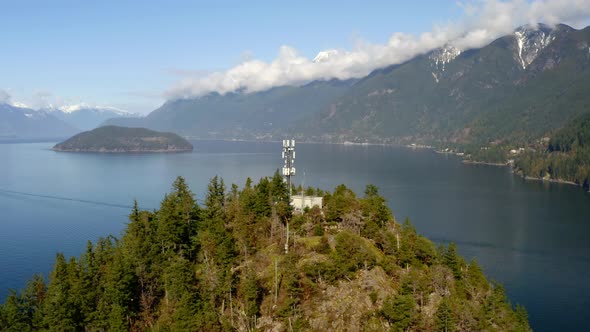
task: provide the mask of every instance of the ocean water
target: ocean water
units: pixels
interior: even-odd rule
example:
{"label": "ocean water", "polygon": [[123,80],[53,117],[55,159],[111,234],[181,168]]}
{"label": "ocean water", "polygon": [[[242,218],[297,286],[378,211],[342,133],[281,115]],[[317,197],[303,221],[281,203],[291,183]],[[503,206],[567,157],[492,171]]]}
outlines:
{"label": "ocean water", "polygon": [[[522,304],[527,308],[533,329],[541,331],[586,329],[585,319],[590,313],[590,194],[575,186],[524,180],[515,176],[506,168],[478,165],[464,165],[455,157],[436,154],[428,150],[413,150],[395,147],[298,144],[295,182],[331,190],[342,182],[361,195],[368,183],[377,185],[399,221],[409,217],[420,233],[439,243],[457,242],[461,255],[477,259],[489,278],[503,283],[512,302]],[[256,181],[282,167],[280,143],[195,141],[193,153],[171,154],[128,154],[58,153],[51,150],[53,143],[0,144],[0,301],[4,300],[9,288],[21,289],[34,273],[49,274],[56,252],[77,256],[84,250],[87,241],[111,234],[118,236],[125,226],[134,198],[143,209],[155,209],[178,175],[184,176],[198,200],[202,199],[209,181],[215,174],[223,177],[228,187],[232,182],[242,186],[248,176]]]}

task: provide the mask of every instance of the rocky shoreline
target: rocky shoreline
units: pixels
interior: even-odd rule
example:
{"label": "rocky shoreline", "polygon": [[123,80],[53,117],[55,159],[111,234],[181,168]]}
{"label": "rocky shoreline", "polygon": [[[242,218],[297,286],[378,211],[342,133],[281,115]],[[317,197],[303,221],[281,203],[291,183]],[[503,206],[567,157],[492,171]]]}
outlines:
{"label": "rocky shoreline", "polygon": [[461,162],[465,164],[476,165],[483,165],[501,167],[510,167],[512,173],[524,179],[525,180],[538,181],[554,183],[569,184],[567,185],[582,186],[575,182],[559,179],[547,178],[537,177],[533,177],[521,174],[514,168],[513,168],[509,162],[505,163],[498,163],[484,162],[468,160],[464,160]]}
{"label": "rocky shoreline", "polygon": [[494,166],[503,167],[510,166],[510,164],[508,163],[501,163],[483,162],[480,161],[466,160],[465,159],[461,162],[465,164],[480,165]]}

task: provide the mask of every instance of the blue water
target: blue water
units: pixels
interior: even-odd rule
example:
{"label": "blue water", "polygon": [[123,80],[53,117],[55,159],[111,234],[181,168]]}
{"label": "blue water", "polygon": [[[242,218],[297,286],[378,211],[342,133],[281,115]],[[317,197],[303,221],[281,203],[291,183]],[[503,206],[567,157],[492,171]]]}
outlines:
{"label": "blue water", "polygon": [[[489,277],[503,283],[511,300],[526,306],[534,329],[541,331],[586,329],[585,319],[590,313],[590,195],[573,186],[524,180],[511,174],[508,169],[488,166],[463,165],[457,158],[438,155],[430,151],[388,147],[298,144],[296,182],[331,190],[342,182],[361,195],[367,183],[377,184],[399,221],[408,216],[421,233],[437,242],[456,242],[461,253],[468,258],[475,257]],[[194,152],[184,154],[135,154],[125,155],[58,153],[50,150],[52,143],[0,144],[0,302],[11,288],[21,288],[34,273],[48,274],[56,252],[77,256],[85,249],[86,241],[110,234],[118,235],[124,229],[134,198],[145,209],[155,209],[177,175],[184,176],[198,199],[202,199],[209,179],[218,174],[228,183],[243,184],[248,176],[256,180],[272,173],[282,165],[279,143],[196,141]]]}

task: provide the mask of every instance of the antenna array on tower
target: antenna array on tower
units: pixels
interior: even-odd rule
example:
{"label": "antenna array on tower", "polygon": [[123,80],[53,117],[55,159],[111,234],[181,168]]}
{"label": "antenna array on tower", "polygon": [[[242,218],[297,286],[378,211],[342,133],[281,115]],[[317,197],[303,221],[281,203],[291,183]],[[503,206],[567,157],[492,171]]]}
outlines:
{"label": "antenna array on tower", "polygon": [[295,175],[296,171],[294,166],[295,152],[295,140],[283,140],[283,144],[282,157],[284,159],[283,176],[285,176],[286,180],[288,184],[290,196],[291,194],[291,177]]}

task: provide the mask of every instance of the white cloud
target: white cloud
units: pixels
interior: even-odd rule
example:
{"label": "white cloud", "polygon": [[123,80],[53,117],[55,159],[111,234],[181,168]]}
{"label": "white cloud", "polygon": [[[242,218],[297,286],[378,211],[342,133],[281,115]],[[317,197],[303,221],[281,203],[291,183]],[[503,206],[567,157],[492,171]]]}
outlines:
{"label": "white cloud", "polygon": [[590,0],[540,0],[531,2],[523,0],[503,1],[494,0],[460,2],[456,4],[463,9],[464,17],[459,21],[433,27],[431,31],[423,33],[417,36],[404,33],[394,33],[385,44],[373,44],[360,41],[352,50],[328,50],[319,52],[315,62],[303,56],[290,46],[281,46],[277,56],[271,63],[246,57],[242,63],[225,71],[218,71],[204,75],[186,75],[164,94],[170,98],[196,97],[212,92],[225,93],[237,91],[253,92],[265,90],[276,86],[300,84],[315,80],[336,78],[343,79],[363,77],[375,69],[407,61],[413,57],[449,43],[463,50],[480,47],[503,35],[509,34],[520,25],[542,22],[548,24],[564,23],[576,26],[587,23],[590,16]]}
{"label": "white cloud", "polygon": [[0,89],[0,104],[4,103],[8,103],[9,102],[11,98],[10,94],[6,91],[2,89]]}
{"label": "white cloud", "polygon": [[62,98],[58,96],[55,96],[52,92],[42,90],[34,92],[27,102],[30,104],[32,108],[37,109],[56,109],[65,105],[66,105],[66,101]]}

